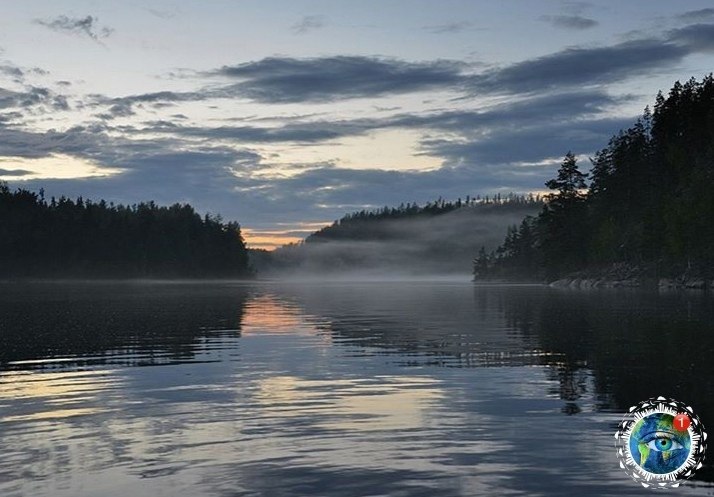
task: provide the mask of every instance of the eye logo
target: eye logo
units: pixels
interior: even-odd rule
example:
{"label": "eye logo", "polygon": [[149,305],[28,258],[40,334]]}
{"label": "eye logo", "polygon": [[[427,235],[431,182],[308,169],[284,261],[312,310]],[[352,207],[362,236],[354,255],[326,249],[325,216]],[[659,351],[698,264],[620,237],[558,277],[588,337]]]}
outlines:
{"label": "eye logo", "polygon": [[617,454],[621,467],[636,481],[640,482],[643,486],[659,488],[679,486],[681,480],[691,477],[695,471],[702,466],[707,436],[699,419],[690,407],[676,400],[659,397],[650,399],[630,408],[629,412],[620,424],[615,436],[616,440]]}
{"label": "eye logo", "polygon": [[691,438],[688,432],[674,432],[674,415],[661,412],[655,412],[644,417],[637,422],[631,431],[629,444],[630,454],[640,467],[651,473],[658,474],[667,474],[673,472],[683,464],[689,456],[691,445]]}

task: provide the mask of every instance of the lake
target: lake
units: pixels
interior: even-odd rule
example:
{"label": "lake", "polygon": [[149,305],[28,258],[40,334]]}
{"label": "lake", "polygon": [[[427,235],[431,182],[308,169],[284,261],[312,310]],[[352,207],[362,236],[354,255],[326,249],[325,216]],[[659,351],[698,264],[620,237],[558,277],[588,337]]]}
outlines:
{"label": "lake", "polygon": [[[468,282],[414,281],[361,283],[117,282],[0,284],[0,496],[114,497],[174,496],[416,496],[534,495],[553,496],[651,495],[617,467],[613,435],[624,410],[653,395],[671,396],[691,404],[709,428],[714,427],[714,297],[704,293],[651,293],[629,290],[573,291],[536,286],[475,286]],[[714,495],[714,470],[707,466],[675,493],[683,495]]]}

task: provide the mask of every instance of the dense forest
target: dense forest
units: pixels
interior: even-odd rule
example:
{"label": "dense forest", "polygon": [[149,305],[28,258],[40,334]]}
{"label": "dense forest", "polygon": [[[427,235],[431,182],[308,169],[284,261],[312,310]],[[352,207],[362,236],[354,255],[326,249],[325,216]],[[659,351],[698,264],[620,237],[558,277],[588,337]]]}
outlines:
{"label": "dense forest", "polygon": [[219,216],[201,216],[188,204],[175,204],[169,207],[160,207],[151,202],[128,206],[116,205],[102,201],[96,203],[80,198],[73,200],[64,198],[45,200],[43,191],[36,193],[22,189],[11,191],[5,183],[0,182],[0,278],[31,277],[38,278],[57,277],[111,278],[161,277],[216,278],[245,276],[249,274],[247,253],[238,223],[224,223]]}
{"label": "dense forest", "polygon": [[399,231],[388,230],[382,229],[390,225],[381,221],[425,219],[453,212],[459,209],[469,208],[482,214],[490,211],[504,213],[511,211],[521,211],[525,208],[540,207],[543,201],[539,195],[518,195],[511,193],[506,195],[497,194],[493,196],[467,196],[464,201],[460,198],[455,201],[447,201],[441,198],[428,202],[422,206],[417,203],[409,203],[394,207],[386,206],[380,209],[358,211],[346,215],[332,224],[312,234],[306,238],[305,243],[317,243],[332,240],[371,240],[393,238],[400,237]]}
{"label": "dense forest", "polygon": [[574,154],[567,154],[555,178],[545,184],[552,191],[539,215],[525,218],[518,226],[511,227],[502,245],[492,252],[482,248],[474,262],[475,279],[512,278],[550,281],[579,272],[594,276],[608,273],[617,278],[665,278],[693,276],[705,280],[714,278],[714,123],[714,78],[710,74],[700,82],[693,78],[684,84],[677,82],[666,96],[659,92],[653,110],[647,108],[631,128],[621,131],[591,159],[592,167],[589,174],[581,171]]}
{"label": "dense forest", "polygon": [[363,210],[346,215],[332,224],[308,236],[303,243],[283,247],[270,254],[257,254],[255,260],[264,273],[277,273],[283,275],[294,273],[304,276],[320,276],[355,272],[357,276],[414,275],[467,275],[473,256],[473,245],[480,245],[495,248],[502,239],[508,226],[527,215],[537,213],[543,205],[542,198],[533,195],[521,196],[510,194],[491,197],[468,196],[463,200],[447,201],[441,198],[422,205],[411,203],[371,210]]}

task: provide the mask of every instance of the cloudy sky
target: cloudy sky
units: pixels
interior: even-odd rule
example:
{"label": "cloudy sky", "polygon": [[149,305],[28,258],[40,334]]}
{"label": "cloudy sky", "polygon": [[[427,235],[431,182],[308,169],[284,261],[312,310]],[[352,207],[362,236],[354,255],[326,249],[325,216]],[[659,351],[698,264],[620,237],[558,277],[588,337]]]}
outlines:
{"label": "cloudy sky", "polygon": [[676,79],[700,78],[714,69],[714,7],[711,0],[592,1],[528,0],[331,0],[29,1],[4,4],[0,25],[0,178],[15,186],[45,190],[47,195],[68,195],[130,203],[151,199],[160,203],[189,202],[202,212],[221,213],[225,219],[240,221],[251,247],[270,247],[296,238],[354,209],[479,194],[540,191],[568,149],[585,159],[652,103],[658,90],[667,91]]}

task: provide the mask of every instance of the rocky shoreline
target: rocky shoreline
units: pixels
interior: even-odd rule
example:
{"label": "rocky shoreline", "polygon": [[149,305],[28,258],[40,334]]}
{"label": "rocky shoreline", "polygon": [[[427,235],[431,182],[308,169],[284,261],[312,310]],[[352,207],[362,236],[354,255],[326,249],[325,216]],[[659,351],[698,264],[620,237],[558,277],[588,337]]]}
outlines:
{"label": "rocky shoreline", "polygon": [[578,272],[566,277],[550,282],[549,286],[561,288],[578,288],[582,289],[597,288],[642,288],[666,290],[688,289],[701,290],[714,289],[714,281],[697,274],[686,271],[678,276],[672,277],[659,277],[652,276],[652,272],[640,268],[617,264],[604,269]]}

